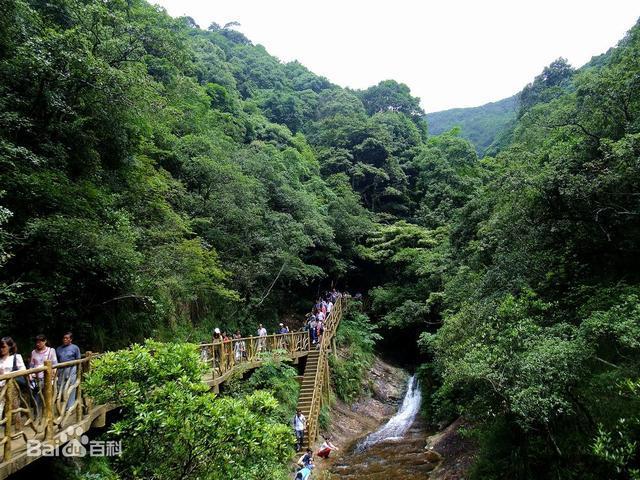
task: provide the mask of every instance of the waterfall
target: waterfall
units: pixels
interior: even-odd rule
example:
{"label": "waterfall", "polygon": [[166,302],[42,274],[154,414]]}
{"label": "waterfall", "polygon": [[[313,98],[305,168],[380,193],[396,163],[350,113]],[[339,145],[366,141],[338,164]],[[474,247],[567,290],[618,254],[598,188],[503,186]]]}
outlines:
{"label": "waterfall", "polygon": [[384,441],[401,439],[413,423],[420,407],[421,399],[421,394],[415,374],[408,380],[408,388],[400,408],[396,414],[382,427],[369,435],[357,445],[356,451],[362,451],[375,444]]}

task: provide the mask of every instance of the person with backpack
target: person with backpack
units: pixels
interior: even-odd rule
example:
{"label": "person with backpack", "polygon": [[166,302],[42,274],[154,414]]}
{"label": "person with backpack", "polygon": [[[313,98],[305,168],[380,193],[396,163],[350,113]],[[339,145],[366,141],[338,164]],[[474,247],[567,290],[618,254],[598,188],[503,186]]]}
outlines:
{"label": "person with backpack", "polygon": [[300,458],[297,463],[301,468],[307,467],[308,466],[313,463],[313,454],[311,449],[309,448],[308,447],[304,455],[300,457]]}
{"label": "person with backpack", "polygon": [[303,445],[304,441],[304,432],[306,428],[307,421],[305,417],[302,413],[300,409],[297,409],[295,415],[293,419],[293,426],[296,438],[296,452],[299,452]]}
{"label": "person with backpack", "polygon": [[[3,337],[0,341],[0,373],[9,373],[13,371],[26,370],[22,356],[17,353],[17,345],[11,337]],[[20,412],[15,412],[13,418],[16,431],[22,430],[22,417]],[[15,381],[20,388],[27,384],[27,378],[26,377],[16,377]],[[4,415],[5,403],[4,397],[0,402],[0,419]],[[11,408],[16,409],[19,407],[19,396],[15,396]],[[0,387],[5,386],[6,380],[0,381]]]}
{"label": "person with backpack", "polygon": [[295,480],[304,480],[308,479],[311,474],[311,472],[314,467],[312,450],[308,448],[303,456],[299,459],[297,463],[301,468],[296,472]]}

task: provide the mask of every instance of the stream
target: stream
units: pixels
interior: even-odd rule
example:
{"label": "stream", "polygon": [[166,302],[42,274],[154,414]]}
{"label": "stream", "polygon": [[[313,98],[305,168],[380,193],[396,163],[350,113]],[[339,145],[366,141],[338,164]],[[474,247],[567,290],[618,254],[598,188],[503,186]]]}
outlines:
{"label": "stream", "polygon": [[427,435],[426,427],[419,415],[421,396],[420,389],[414,375],[408,381],[407,391],[400,407],[396,414],[384,425],[376,431],[357,441],[336,461],[329,470],[333,479],[370,480],[421,479],[428,479],[428,473],[435,468],[435,464],[429,462],[426,457],[424,448]]}

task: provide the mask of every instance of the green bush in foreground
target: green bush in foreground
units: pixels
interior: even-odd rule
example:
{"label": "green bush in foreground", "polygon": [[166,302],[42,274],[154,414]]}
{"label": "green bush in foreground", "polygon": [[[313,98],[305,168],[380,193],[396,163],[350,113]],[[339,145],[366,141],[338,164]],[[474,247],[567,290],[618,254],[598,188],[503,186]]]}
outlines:
{"label": "green bush in foreground", "polygon": [[110,434],[122,441],[122,455],[115,459],[115,469],[124,479],[195,479],[226,480],[232,478],[255,479],[276,479],[287,478],[285,464],[291,453],[292,434],[288,426],[273,420],[279,405],[276,399],[267,391],[258,391],[243,398],[216,398],[201,381],[202,367],[195,346],[188,344],[170,344],[148,341],[143,345],[134,345],[130,349],[107,353],[97,361],[86,381],[87,392],[99,403],[114,402],[122,406],[122,418],[112,425]]}

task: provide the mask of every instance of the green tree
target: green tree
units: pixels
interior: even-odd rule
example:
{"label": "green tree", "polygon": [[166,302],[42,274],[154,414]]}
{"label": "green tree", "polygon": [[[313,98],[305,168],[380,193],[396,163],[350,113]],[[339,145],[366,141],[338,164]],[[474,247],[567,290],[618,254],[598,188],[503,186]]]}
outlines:
{"label": "green tree", "polygon": [[168,344],[148,341],[143,345],[133,345],[130,349],[107,353],[97,360],[85,382],[86,391],[99,403],[114,402],[122,407],[122,418],[111,425],[109,435],[122,441],[123,451],[116,461],[116,471],[123,478],[186,479],[202,478],[220,480],[239,476],[250,479],[268,478],[283,479],[287,477],[285,462],[291,452],[292,436],[289,426],[275,421],[278,403],[268,392],[257,392],[242,398],[216,398],[200,380],[204,369],[194,345],[176,343]]}

